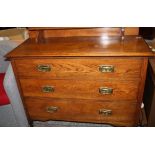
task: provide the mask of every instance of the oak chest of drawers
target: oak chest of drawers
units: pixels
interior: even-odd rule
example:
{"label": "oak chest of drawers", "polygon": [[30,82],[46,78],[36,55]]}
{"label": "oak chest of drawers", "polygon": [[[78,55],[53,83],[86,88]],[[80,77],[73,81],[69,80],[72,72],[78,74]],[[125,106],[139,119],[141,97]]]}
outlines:
{"label": "oak chest of drawers", "polygon": [[100,36],[71,36],[69,37],[59,37],[45,38],[38,41],[34,38],[29,39],[6,56],[11,62],[14,70],[25,109],[28,117],[31,121],[36,120],[46,121],[49,120],[57,120],[83,122],[104,123],[108,123],[117,126],[137,126],[139,123],[140,111],[147,67],[148,57],[154,56],[142,38],[135,36],[125,36],[123,39],[119,36],[104,37]]}

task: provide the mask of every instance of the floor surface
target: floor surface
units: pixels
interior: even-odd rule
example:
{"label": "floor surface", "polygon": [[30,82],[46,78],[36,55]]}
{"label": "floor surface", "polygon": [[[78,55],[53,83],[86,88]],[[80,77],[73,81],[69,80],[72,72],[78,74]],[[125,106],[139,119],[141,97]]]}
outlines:
{"label": "floor surface", "polygon": [[58,121],[45,121],[47,122],[34,121],[33,123],[33,127],[111,127],[111,125],[105,124],[88,123],[82,123],[72,122]]}

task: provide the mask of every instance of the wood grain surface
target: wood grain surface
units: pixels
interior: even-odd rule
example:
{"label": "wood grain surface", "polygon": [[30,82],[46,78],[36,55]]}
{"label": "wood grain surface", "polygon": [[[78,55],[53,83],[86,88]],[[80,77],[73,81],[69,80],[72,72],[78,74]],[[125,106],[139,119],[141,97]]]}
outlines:
{"label": "wood grain surface", "polygon": [[[124,81],[100,80],[96,79],[92,80],[82,80],[76,79],[62,80],[49,80],[43,79],[45,80],[39,79],[20,79],[21,86],[23,91],[23,95],[26,97],[34,97],[32,96],[40,97],[61,98],[65,98],[86,99],[90,99],[111,100],[133,100],[137,101],[138,89],[139,84],[139,80],[131,81]],[[104,95],[99,93],[99,88],[101,87],[106,87],[111,88],[113,89],[113,93]],[[42,88],[46,86],[50,86],[54,87],[54,92],[46,93],[42,92]]]}
{"label": "wood grain surface", "polygon": [[[106,102],[94,100],[68,100],[62,99],[64,100],[58,99],[46,99],[26,98],[25,101],[27,107],[28,107],[29,111],[28,111],[30,116],[32,120],[40,120],[44,121],[51,120],[58,120],[73,121],[84,122],[105,123],[109,123],[113,125],[126,126],[133,126],[137,124],[138,118],[136,114],[136,103],[132,102]],[[112,110],[112,114],[108,116],[106,116],[99,114],[99,109],[103,109]],[[57,112],[51,113],[47,112],[47,108],[53,106],[58,108]]]}
{"label": "wood grain surface", "polygon": [[126,36],[123,41],[120,37],[110,37],[106,38],[102,37],[75,37],[61,38],[63,37],[56,38],[52,38],[44,39],[44,40],[40,42],[36,42],[36,40],[34,39],[29,39],[27,40],[17,48],[13,50],[13,51],[6,55],[7,58],[22,58],[27,57],[25,58],[35,57],[39,58],[40,57],[61,57],[68,56],[72,57],[77,56],[83,57],[84,56],[103,56],[108,57],[117,56],[115,57],[122,56],[154,56],[155,54],[150,50],[148,46],[143,39],[138,37],[132,36]]}
{"label": "wood grain surface", "polygon": [[[100,57],[102,58],[83,58],[85,59],[77,58],[67,58],[63,59],[59,58],[55,59],[25,59],[15,60],[18,75],[21,77],[31,77],[51,79],[59,79],[57,78],[64,79],[64,78],[71,79],[75,78],[84,79],[82,78],[89,79],[108,79],[119,79],[126,80],[131,79],[140,78],[141,68],[143,62],[143,58],[106,58]],[[99,67],[102,65],[110,65],[114,66],[114,72],[108,73],[99,71]],[[51,70],[51,71],[46,72],[38,71],[38,65],[46,65],[50,66]],[[131,65],[127,65],[127,63],[129,64]]]}
{"label": "wood grain surface", "polygon": [[[120,35],[120,28],[111,29],[111,28],[104,29],[100,28],[92,29],[87,28],[75,29],[52,29],[48,28],[44,29],[40,28],[31,28],[32,37],[6,55],[6,58],[11,60],[18,85],[24,104],[25,109],[30,122],[36,120],[40,120],[44,121],[49,120],[61,120],[83,122],[106,123],[118,126],[136,126],[139,124],[140,114],[140,109],[144,88],[148,61],[148,57],[154,57],[155,55],[141,37],[132,34],[136,34],[138,29],[125,29],[124,40],[122,37],[122,31]],[[114,68],[114,72],[108,73],[102,73],[99,69],[99,65],[112,65]],[[51,67],[51,70],[47,72],[38,71],[38,65],[47,65]],[[114,91],[110,94],[101,94],[99,90],[101,87],[110,88]],[[105,110],[111,110],[112,114],[107,116],[99,114],[100,109]],[[54,92],[43,92],[43,88],[51,86],[53,88]],[[48,107],[56,108],[55,112],[50,114],[47,110]],[[127,36],[127,33],[132,35]],[[36,36],[33,37],[34,33]]]}
{"label": "wood grain surface", "polygon": [[[29,32],[29,33],[30,38],[37,38],[39,35],[39,33],[42,33],[42,37],[46,38],[51,37],[63,37],[80,36],[101,36],[105,35],[112,36],[120,36],[121,34],[121,27],[115,27],[111,28],[105,27],[71,27],[58,27],[60,28],[52,27],[30,27],[32,28],[28,28]],[[125,27],[124,30],[124,35],[138,35],[139,33],[139,28],[137,27]]]}

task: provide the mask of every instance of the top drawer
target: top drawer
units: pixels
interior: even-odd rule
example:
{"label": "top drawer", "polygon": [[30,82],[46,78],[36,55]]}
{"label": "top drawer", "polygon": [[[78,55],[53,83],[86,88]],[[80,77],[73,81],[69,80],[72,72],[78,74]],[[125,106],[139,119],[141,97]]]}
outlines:
{"label": "top drawer", "polygon": [[62,59],[54,58],[52,59],[25,59],[15,60],[16,68],[17,68],[17,72],[20,77],[28,77],[51,78],[88,78],[99,78],[97,79],[110,78],[126,79],[131,78],[139,78],[140,76],[141,65],[144,59],[140,58],[64,58]]}

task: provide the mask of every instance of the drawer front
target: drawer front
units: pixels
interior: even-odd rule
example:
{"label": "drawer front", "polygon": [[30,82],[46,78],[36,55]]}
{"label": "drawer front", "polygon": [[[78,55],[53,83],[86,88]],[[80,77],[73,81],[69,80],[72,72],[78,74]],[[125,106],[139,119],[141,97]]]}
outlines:
{"label": "drawer front", "polygon": [[133,103],[119,102],[104,102],[92,100],[60,100],[40,99],[36,99],[26,98],[25,101],[30,117],[33,120],[44,120],[42,121],[51,120],[55,120],[74,121],[87,122],[110,123],[116,125],[120,125],[124,126],[125,125],[130,126],[134,125],[137,121],[137,105]]}
{"label": "drawer front", "polygon": [[97,59],[91,58],[77,58],[72,59],[67,58],[65,59],[36,59],[20,60],[16,60],[15,62],[18,74],[21,77],[28,77],[51,78],[101,78],[99,79],[108,78],[116,78],[120,79],[133,78],[138,78],[140,77],[140,73],[142,61],[142,59],[138,58],[120,58],[122,59],[116,58],[95,58]]}
{"label": "drawer front", "polygon": [[40,97],[63,98],[85,99],[91,99],[110,100],[133,100],[137,101],[137,97],[139,81],[117,81],[91,80],[63,80],[53,80],[37,79],[39,80],[33,79],[20,79],[21,86],[23,91],[23,95],[26,97],[35,97],[33,96]]}

